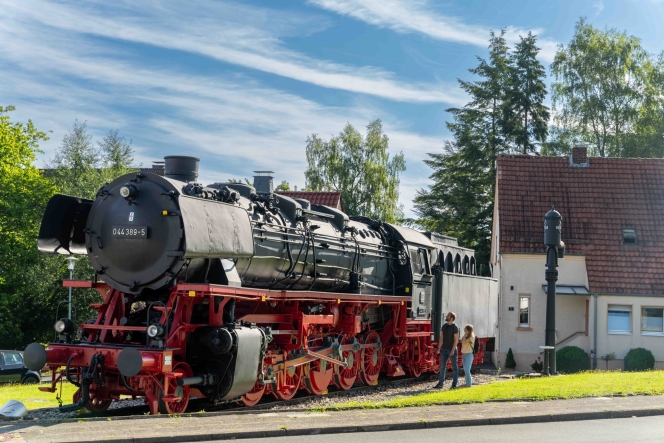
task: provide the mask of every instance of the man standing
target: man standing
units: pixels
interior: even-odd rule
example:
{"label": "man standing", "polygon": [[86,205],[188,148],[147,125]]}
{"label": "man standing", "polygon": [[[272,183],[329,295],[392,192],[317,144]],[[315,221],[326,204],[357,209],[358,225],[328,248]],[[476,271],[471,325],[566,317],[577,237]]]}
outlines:
{"label": "man standing", "polygon": [[459,330],[457,326],[454,322],[456,318],[455,313],[449,312],[446,317],[446,322],[442,327],[442,336],[439,344],[440,356],[440,363],[439,382],[433,389],[442,389],[445,379],[447,363],[448,359],[450,359],[453,372],[452,390],[457,387],[458,377],[457,352],[457,347],[459,336]]}

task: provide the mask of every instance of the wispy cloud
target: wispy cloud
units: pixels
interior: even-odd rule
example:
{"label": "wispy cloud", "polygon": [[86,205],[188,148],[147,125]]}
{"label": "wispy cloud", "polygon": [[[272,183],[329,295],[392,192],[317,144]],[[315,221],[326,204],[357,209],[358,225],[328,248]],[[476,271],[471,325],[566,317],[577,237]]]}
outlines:
{"label": "wispy cloud", "polygon": [[86,120],[97,138],[111,128],[119,128],[122,135],[133,139],[138,161],[146,164],[167,154],[185,153],[202,158],[201,178],[204,183],[248,176],[256,169],[277,170],[277,180],[286,179],[293,184],[304,185],[305,143],[308,134],[317,133],[326,138],[340,131],[348,121],[360,129],[373,118],[383,117],[393,152],[405,151],[408,169],[403,181],[401,202],[409,209],[416,187],[423,186],[415,165],[421,163],[424,153],[436,150],[442,142],[435,137],[424,137],[410,131],[385,111],[369,104],[354,102],[341,106],[326,106],[297,95],[266,86],[247,75],[231,73],[204,75],[181,64],[164,64],[136,57],[131,48],[119,47],[64,27],[37,26],[14,19],[11,23],[0,20],[0,41],[12,41],[11,45],[0,45],[0,88],[3,92],[2,100],[19,106],[17,118],[31,117],[41,130],[53,129],[52,140],[43,145],[48,160],[75,118]]}
{"label": "wispy cloud", "polygon": [[[309,0],[309,3],[331,11],[357,19],[376,26],[387,28],[403,33],[422,33],[434,39],[483,47],[487,46],[489,28],[472,24],[468,24],[457,18],[440,14],[430,7],[429,2],[425,0]],[[557,45],[555,41],[540,37],[538,42],[541,49],[540,55],[544,60],[551,62],[555,55]],[[519,36],[525,36],[530,30],[507,26],[496,25],[495,32],[504,27],[508,41],[517,42]],[[532,29],[533,34],[540,35],[544,32],[540,29]]]}
{"label": "wispy cloud", "polygon": [[598,1],[593,4],[593,8],[595,9],[595,16],[599,15],[603,10],[604,8],[604,2],[601,0],[599,1]]}
{"label": "wispy cloud", "polygon": [[[274,24],[270,21],[271,11],[250,9],[209,1],[185,2],[168,1],[160,2],[114,2],[114,9],[108,10],[99,4],[85,6],[77,2],[72,4],[47,2],[42,0],[28,0],[10,4],[0,12],[0,16],[29,20],[46,26],[77,33],[137,43],[197,54],[228,63],[324,87],[371,95],[396,101],[462,104],[465,98],[454,85],[443,83],[428,84],[414,83],[398,79],[391,73],[375,67],[353,66],[312,58],[286,48],[278,38],[280,34],[293,32],[293,26],[275,12]],[[251,15],[250,20],[246,19],[245,13]]]}

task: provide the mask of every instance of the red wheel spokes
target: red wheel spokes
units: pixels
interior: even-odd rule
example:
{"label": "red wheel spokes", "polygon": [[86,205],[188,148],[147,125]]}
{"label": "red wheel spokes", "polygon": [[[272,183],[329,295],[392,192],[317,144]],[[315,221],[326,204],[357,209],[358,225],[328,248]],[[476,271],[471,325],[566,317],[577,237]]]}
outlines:
{"label": "red wheel spokes", "polygon": [[[167,414],[179,414],[185,412],[188,405],[190,394],[190,386],[179,387],[177,384],[177,379],[173,377],[168,377],[162,382],[167,385],[166,397],[176,397],[175,401],[164,401],[163,399],[165,396],[161,388],[157,387],[157,396],[159,400],[159,412]],[[173,372],[180,372],[184,373],[184,377],[189,377],[194,374],[188,364],[183,362],[179,362],[173,366]]]}
{"label": "red wheel spokes", "polygon": [[280,400],[289,400],[294,397],[300,387],[303,376],[303,366],[301,365],[296,367],[290,367],[283,371],[277,374],[277,386],[273,393],[276,398]]}
{"label": "red wheel spokes", "polygon": [[[348,390],[352,388],[358,376],[361,366],[359,356],[360,353],[353,350],[341,352],[349,365],[345,368],[340,365],[335,365],[334,370],[334,381],[336,386],[343,390]],[[353,344],[354,339],[346,336],[342,341],[341,345]]]}
{"label": "red wheel spokes", "polygon": [[257,380],[256,383],[251,391],[247,393],[242,396],[242,402],[244,405],[249,407],[254,406],[259,403],[266,389],[266,385],[264,384],[261,385]]}
{"label": "red wheel spokes", "polygon": [[324,360],[317,360],[304,366],[304,383],[307,390],[314,395],[322,395],[327,389],[333,377],[333,371],[332,364]]}
{"label": "red wheel spokes", "polygon": [[[382,362],[382,348],[378,347],[373,348],[363,348],[362,353],[360,377],[363,382],[368,385],[372,385],[376,384],[379,376]],[[364,344],[379,343],[381,339],[376,331],[371,331],[365,335],[362,341]]]}
{"label": "red wheel spokes", "polygon": [[[103,412],[107,410],[112,403],[112,399],[107,398],[107,392],[104,390],[92,390],[89,395],[89,399],[85,406],[87,410],[94,413]],[[79,388],[75,393],[73,397],[73,402],[77,404],[81,397],[81,389]]]}

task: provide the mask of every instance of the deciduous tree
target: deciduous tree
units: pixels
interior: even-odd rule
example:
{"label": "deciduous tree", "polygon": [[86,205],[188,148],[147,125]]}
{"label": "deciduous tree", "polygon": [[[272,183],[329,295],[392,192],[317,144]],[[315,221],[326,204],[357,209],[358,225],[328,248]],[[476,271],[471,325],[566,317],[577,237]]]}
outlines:
{"label": "deciduous tree", "polygon": [[282,191],[286,192],[290,191],[290,187],[289,183],[285,180],[283,180],[276,188],[275,190],[278,191]]}
{"label": "deciduous tree", "polygon": [[305,173],[308,188],[314,191],[334,191],[341,192],[346,212],[350,215],[359,215],[379,219],[393,223],[403,217],[402,210],[398,203],[400,175],[405,169],[405,161],[402,152],[390,157],[388,136],[383,133],[381,121],[376,119],[367,126],[367,134],[363,137],[350,123],[336,136],[327,141],[313,134],[307,139],[306,152],[308,167]]}
{"label": "deciduous tree", "polygon": [[[21,348],[24,343],[43,335],[43,308],[39,300],[44,297],[47,304],[52,288],[46,286],[39,271],[49,266],[38,252],[36,241],[41,219],[46,203],[55,190],[54,184],[44,177],[35,164],[40,142],[48,139],[45,133],[37,130],[30,120],[27,124],[12,122],[8,114],[14,107],[0,107],[0,348]],[[47,323],[52,324],[52,312]]]}
{"label": "deciduous tree", "polygon": [[551,67],[556,80],[552,86],[554,108],[558,121],[563,120],[583,139],[591,140],[591,154],[602,156],[624,156],[629,154],[625,146],[632,136],[639,131],[638,124],[640,115],[650,99],[655,98],[651,81],[656,75],[652,72],[656,67],[652,62],[650,55],[642,48],[639,39],[613,29],[598,30],[582,19],[576,25],[574,36],[567,46],[560,46]]}

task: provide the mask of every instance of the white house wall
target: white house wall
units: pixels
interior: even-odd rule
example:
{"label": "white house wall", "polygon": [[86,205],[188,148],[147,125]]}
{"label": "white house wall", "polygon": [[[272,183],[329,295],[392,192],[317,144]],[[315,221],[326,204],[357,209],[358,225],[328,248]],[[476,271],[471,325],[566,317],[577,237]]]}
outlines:
{"label": "white house wall", "polygon": [[[495,365],[503,367],[508,348],[512,348],[517,364],[517,370],[530,370],[530,366],[540,354],[539,346],[544,345],[546,316],[546,294],[541,286],[546,284],[545,275],[546,256],[542,254],[501,254],[493,275],[498,278],[500,291],[499,302],[500,327],[498,334]],[[585,302],[589,296],[556,296],[556,320],[557,340],[561,340],[575,333],[585,330]],[[588,287],[585,256],[566,256],[563,260],[559,260],[559,278],[557,283],[561,285],[572,285]],[[531,296],[530,315],[530,328],[520,328],[518,306],[520,294]],[[561,345],[579,343],[588,352],[588,337],[582,337],[575,336]]]}
{"label": "white house wall", "polygon": [[[642,347],[651,351],[655,358],[655,369],[664,369],[664,336],[648,335],[643,335],[641,331],[641,307],[664,307],[664,297],[642,296],[604,296],[600,294],[597,298],[597,353],[598,357],[614,352],[618,360],[609,361],[609,369],[623,368],[623,360],[628,351],[632,348]],[[608,314],[608,308],[609,304],[622,305],[630,305],[632,309],[632,315],[631,319],[632,333],[628,335],[620,334],[609,334],[607,322]],[[606,368],[606,362],[599,358],[596,366],[600,369]]]}

